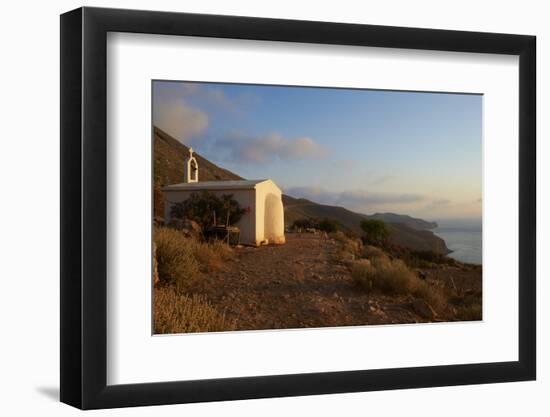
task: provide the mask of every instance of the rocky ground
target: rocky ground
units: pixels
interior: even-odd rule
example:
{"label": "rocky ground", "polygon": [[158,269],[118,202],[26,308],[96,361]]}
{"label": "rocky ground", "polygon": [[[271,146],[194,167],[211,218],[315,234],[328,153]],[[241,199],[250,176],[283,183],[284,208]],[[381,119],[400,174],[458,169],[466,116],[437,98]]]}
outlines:
{"label": "rocky ground", "polygon": [[236,320],[237,330],[294,328],[430,322],[469,319],[460,317],[460,306],[468,296],[481,298],[481,268],[459,264],[454,266],[433,264],[419,272],[431,285],[440,286],[448,293],[451,304],[445,316],[435,315],[423,304],[409,295],[390,296],[375,292],[368,294],[353,281],[347,265],[337,261],[335,255],[339,243],[322,235],[314,234],[287,234],[287,243],[279,246],[249,247],[236,248],[234,258],[226,263],[224,270],[208,275],[193,289],[194,293],[204,295],[215,309],[225,312],[227,318]]}

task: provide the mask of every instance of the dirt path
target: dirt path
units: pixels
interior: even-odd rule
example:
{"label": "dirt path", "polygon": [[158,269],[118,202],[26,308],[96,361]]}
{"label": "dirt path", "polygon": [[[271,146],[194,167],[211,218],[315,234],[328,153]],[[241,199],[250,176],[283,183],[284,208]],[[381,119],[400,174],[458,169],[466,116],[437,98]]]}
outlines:
{"label": "dirt path", "polygon": [[411,323],[425,321],[413,312],[407,302],[378,295],[370,297],[354,285],[346,267],[335,262],[333,258],[337,243],[314,234],[287,234],[287,243],[283,245],[236,249],[236,258],[228,264],[226,271],[215,273],[206,278],[196,292],[205,294],[214,307],[224,312],[228,318],[236,319],[238,330],[338,326],[392,323]]}

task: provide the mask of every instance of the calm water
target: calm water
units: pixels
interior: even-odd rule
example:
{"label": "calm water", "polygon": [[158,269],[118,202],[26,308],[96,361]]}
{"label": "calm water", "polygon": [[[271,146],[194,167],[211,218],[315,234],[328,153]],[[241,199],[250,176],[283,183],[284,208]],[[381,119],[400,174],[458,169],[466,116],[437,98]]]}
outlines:
{"label": "calm water", "polygon": [[432,230],[436,235],[440,237],[445,241],[448,248],[453,251],[448,256],[463,262],[478,264],[482,264],[482,230],[480,225],[438,222],[440,226]]}

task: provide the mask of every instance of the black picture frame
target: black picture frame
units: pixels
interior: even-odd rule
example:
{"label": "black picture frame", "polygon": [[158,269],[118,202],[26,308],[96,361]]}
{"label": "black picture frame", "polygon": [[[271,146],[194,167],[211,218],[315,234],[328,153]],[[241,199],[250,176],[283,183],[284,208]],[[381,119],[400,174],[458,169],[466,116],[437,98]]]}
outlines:
{"label": "black picture frame", "polygon": [[[85,7],[63,14],[61,18],[61,379],[61,401],[82,409],[89,409],[291,396],[533,380],[536,376],[536,106],[536,38],[531,36],[364,25],[242,17],[95,8]],[[106,267],[107,227],[107,180],[106,42],[108,32],[122,32],[345,45],[517,55],[519,59],[519,281],[519,361],[505,362],[282,375],[119,385],[107,386],[107,303]]]}

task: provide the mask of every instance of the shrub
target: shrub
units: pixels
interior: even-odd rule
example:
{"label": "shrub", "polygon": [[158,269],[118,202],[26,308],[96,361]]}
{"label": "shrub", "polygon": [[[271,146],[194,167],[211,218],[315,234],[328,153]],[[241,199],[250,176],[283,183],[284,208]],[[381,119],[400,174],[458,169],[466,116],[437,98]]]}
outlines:
{"label": "shrub", "polygon": [[224,262],[232,258],[233,254],[233,250],[228,245],[223,242],[218,240],[214,240],[208,243],[202,243],[193,239],[190,243],[191,245],[191,250],[198,263],[201,272],[211,272],[223,269],[224,265]]}
{"label": "shrub", "polygon": [[245,212],[231,194],[223,195],[219,197],[212,193],[203,190],[201,193],[192,193],[188,199],[182,202],[175,203],[171,208],[171,217],[178,219],[187,219],[195,221],[204,229],[208,229],[214,226],[215,222],[219,224],[225,224],[227,220],[230,225],[233,225],[241,219]]}
{"label": "shrub", "polygon": [[370,245],[365,245],[362,250],[361,257],[365,258],[370,260],[378,258],[387,258],[387,256],[384,251],[377,247]]}
{"label": "shrub", "polygon": [[184,232],[169,228],[155,228],[154,237],[156,248],[157,269],[161,285],[173,285],[180,291],[187,291],[198,279],[201,272],[205,273],[223,269],[223,264],[233,256],[233,250],[227,245],[219,241],[208,243],[202,242],[194,238],[187,237]]}
{"label": "shrub", "polygon": [[416,279],[415,287],[412,294],[418,298],[424,299],[427,303],[431,305],[436,312],[440,313],[446,310],[448,306],[448,299],[441,289],[430,285],[430,284],[415,277]]}
{"label": "shrub", "polygon": [[400,295],[408,294],[418,298],[424,299],[433,309],[439,313],[446,309],[447,305],[447,299],[440,289],[434,287],[418,278],[415,273],[408,268],[402,260],[390,260],[386,257],[376,257],[371,259],[371,264],[355,263],[352,268],[351,274],[353,279],[363,288],[368,291],[377,290],[385,294]]}
{"label": "shrub", "polygon": [[317,228],[322,231],[329,233],[332,233],[337,231],[338,230],[339,222],[327,218],[323,218],[318,224]]}
{"label": "shrub", "polygon": [[320,218],[302,218],[294,221],[293,224],[293,228],[304,229],[310,229],[308,228],[317,229],[329,233],[335,233],[339,228],[340,224],[338,221],[328,218],[318,219]]}
{"label": "shrub", "polygon": [[293,227],[299,229],[316,228],[317,226],[317,222],[315,219],[307,218],[301,218],[303,219],[298,219],[293,222]]}
{"label": "shrub", "polygon": [[379,244],[385,242],[388,238],[390,233],[385,223],[380,220],[366,219],[361,221],[360,226],[365,234],[364,238],[366,243],[375,244]]}
{"label": "shrub", "polygon": [[352,269],[352,276],[359,284],[368,289],[377,289],[384,293],[391,294],[404,294],[412,292],[414,280],[417,279],[412,271],[410,271],[402,261],[398,260],[391,261],[387,258],[380,257],[371,259],[371,264],[355,264]]}
{"label": "shrub", "polygon": [[192,240],[186,238],[182,232],[167,228],[157,228],[154,232],[154,239],[156,247],[156,253],[158,273],[161,285],[174,285],[180,290],[184,290],[188,288],[197,277],[199,270],[199,265],[196,258]]}
{"label": "shrub", "polygon": [[235,329],[235,321],[227,319],[224,313],[220,313],[208,303],[205,297],[198,295],[188,296],[179,294],[172,288],[159,288],[154,290],[153,303],[154,334],[205,332],[222,331],[229,331]]}
{"label": "shrub", "polygon": [[351,238],[347,236],[341,231],[337,231],[330,234],[330,237],[340,244],[338,248],[335,252],[335,256],[336,260],[341,262],[352,261],[360,256],[362,247],[362,242],[358,239]]}

